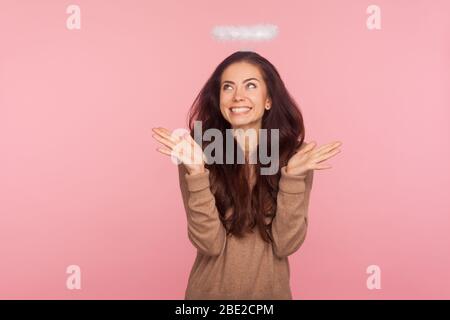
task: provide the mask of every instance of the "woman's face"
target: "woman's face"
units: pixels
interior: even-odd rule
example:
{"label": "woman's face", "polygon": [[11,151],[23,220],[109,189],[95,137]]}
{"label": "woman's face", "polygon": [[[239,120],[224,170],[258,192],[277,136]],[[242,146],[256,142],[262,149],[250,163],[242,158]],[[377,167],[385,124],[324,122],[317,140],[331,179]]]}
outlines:
{"label": "woman's face", "polygon": [[259,69],[252,64],[245,62],[238,62],[230,65],[225,69],[221,76],[220,99],[220,109],[223,116],[231,125],[233,129],[241,128],[246,129],[252,128],[257,130],[261,128],[262,118],[265,111],[271,107],[271,101],[267,94],[267,88]]}

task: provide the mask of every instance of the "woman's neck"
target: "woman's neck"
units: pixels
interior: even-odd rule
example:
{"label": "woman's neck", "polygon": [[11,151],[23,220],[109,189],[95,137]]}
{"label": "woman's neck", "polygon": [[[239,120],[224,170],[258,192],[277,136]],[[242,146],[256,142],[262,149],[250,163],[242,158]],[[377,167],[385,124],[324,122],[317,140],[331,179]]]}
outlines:
{"label": "woman's neck", "polygon": [[259,130],[255,128],[233,128],[233,134],[241,148],[244,151],[246,162],[249,162],[249,156],[256,151],[259,141]]}

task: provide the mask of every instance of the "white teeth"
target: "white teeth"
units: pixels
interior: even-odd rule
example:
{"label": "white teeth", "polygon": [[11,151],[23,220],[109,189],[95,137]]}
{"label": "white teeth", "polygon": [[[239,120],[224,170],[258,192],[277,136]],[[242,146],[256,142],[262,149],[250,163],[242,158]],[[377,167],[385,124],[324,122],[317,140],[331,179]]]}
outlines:
{"label": "white teeth", "polygon": [[231,112],[236,113],[241,113],[249,111],[252,108],[246,107],[233,107],[235,108],[231,108]]}

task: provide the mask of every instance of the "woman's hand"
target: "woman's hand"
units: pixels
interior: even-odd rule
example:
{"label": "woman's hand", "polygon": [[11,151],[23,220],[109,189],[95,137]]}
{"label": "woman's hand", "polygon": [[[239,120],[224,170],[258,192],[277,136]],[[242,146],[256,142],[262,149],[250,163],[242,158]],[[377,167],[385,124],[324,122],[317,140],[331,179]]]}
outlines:
{"label": "woman's hand", "polygon": [[190,135],[189,133],[185,133],[183,136],[179,137],[173,134],[167,129],[159,127],[160,128],[152,128],[152,130],[155,134],[151,135],[159,142],[167,147],[156,148],[161,153],[174,157],[186,167],[186,169],[190,175],[205,172],[204,162],[205,164],[205,156],[201,148]]}
{"label": "woman's hand", "polygon": [[311,170],[318,170],[331,168],[331,165],[321,164],[320,163],[332,157],[341,151],[338,147],[342,145],[341,141],[336,141],[331,143],[326,144],[316,149],[314,149],[317,143],[313,142],[308,143],[300,148],[289,160],[287,165],[286,172],[293,175],[302,175]]}

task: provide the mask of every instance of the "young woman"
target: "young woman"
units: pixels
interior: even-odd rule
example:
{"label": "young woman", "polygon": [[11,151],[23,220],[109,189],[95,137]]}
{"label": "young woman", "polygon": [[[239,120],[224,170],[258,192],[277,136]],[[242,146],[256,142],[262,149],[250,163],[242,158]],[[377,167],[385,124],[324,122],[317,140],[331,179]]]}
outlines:
{"label": "young woman", "polygon": [[[323,162],[341,151],[337,148],[343,143],[336,141],[316,148],[316,142],[304,143],[305,132],[302,115],[296,103],[287,90],[276,68],[265,58],[254,52],[238,50],[219,64],[191,106],[189,121],[190,134],[176,136],[164,128],[154,128],[154,138],[165,146],[157,149],[162,154],[175,156],[178,161],[180,188],[187,216],[188,237],[197,250],[196,260],[191,270],[184,299],[291,299],[289,256],[298,250],[304,241],[308,224],[308,209],[314,171],[331,168]],[[233,132],[233,151],[222,138],[223,161],[205,162],[205,148],[212,142],[194,140],[194,121],[201,121],[202,130],[217,129],[226,137],[226,130]],[[260,160],[260,135],[250,135],[238,140],[243,131],[252,130],[263,132],[266,128],[268,145],[266,151],[276,142],[279,152],[277,174],[261,174],[263,168],[269,165]],[[278,140],[272,141],[270,132],[278,128]],[[225,161],[226,154],[234,151],[233,162]],[[236,161],[239,150],[245,159],[245,163]],[[250,161],[250,155],[256,155],[256,163]],[[201,161],[191,161],[195,156]]]}

